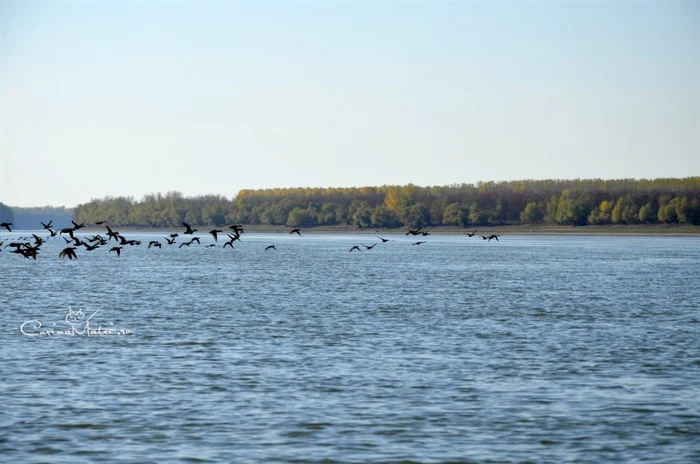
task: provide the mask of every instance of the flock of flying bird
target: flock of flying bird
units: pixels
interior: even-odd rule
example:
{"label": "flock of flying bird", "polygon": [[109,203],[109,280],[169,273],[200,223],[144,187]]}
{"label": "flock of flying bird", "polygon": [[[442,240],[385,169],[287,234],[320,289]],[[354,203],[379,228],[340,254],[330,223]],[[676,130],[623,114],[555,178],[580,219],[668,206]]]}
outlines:
{"label": "flock of flying bird", "polygon": [[[73,235],[76,231],[85,227],[84,223],[78,224],[72,220],[73,227],[63,228],[57,231],[52,229],[52,220],[45,224],[41,222],[44,229],[48,231],[50,237],[61,237],[66,243],[71,244],[59,252],[59,258],[77,259],[76,249],[82,246],[87,251],[92,251],[102,246],[109,246],[113,239],[117,244],[108,250],[120,257],[123,247],[141,245],[141,240],[127,240],[120,232],[113,230],[103,221],[96,222],[95,225],[106,225],[106,238],[99,234],[80,238]],[[15,248],[10,252],[19,254],[28,259],[36,260],[41,246],[47,241],[36,234],[32,234],[32,237],[20,237],[21,241],[11,242],[4,247]],[[244,232],[242,225],[236,224],[227,227],[227,230],[215,229],[208,231],[217,243],[219,234],[226,232],[228,239],[223,245],[223,249],[229,246],[233,250],[233,243],[240,240]],[[192,229],[188,223],[182,223],[186,230],[181,234],[192,236],[191,240],[180,242],[178,248],[188,247],[194,243],[201,244],[199,237],[193,236],[198,229]],[[405,235],[420,236],[426,237],[431,233],[420,228],[414,229],[409,229]],[[174,233],[165,238],[167,245],[175,245],[180,234]],[[148,248],[154,247],[161,248],[162,244],[158,240],[148,241]],[[492,234],[488,236],[480,236],[484,240],[498,240],[499,235]],[[12,223],[1,222],[0,228],[4,228],[11,232]],[[301,229],[295,228],[288,232],[301,236]],[[373,249],[378,243],[370,245],[361,245],[367,250]],[[354,245],[349,251],[362,251],[359,245]],[[392,240],[377,236],[383,244]],[[268,245],[265,250],[278,250],[274,245]],[[475,236],[477,229],[472,232],[465,234],[471,237]],[[412,245],[421,245],[427,241],[417,241]],[[217,247],[216,243],[211,243],[206,247]],[[69,235],[70,240],[62,235]],[[4,243],[0,241],[0,248]],[[33,238],[34,243],[30,243]]]}

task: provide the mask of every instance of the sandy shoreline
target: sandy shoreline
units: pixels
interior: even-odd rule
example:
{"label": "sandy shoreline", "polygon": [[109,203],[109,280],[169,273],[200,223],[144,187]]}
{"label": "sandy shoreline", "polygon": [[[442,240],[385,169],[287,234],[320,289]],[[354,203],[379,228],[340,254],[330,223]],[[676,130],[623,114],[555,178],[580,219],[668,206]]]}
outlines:
{"label": "sandy shoreline", "polygon": [[[477,235],[501,234],[524,235],[583,235],[648,236],[695,236],[700,237],[700,226],[669,224],[633,225],[573,226],[538,225],[529,224],[523,225],[481,226],[464,228],[460,227],[447,226],[423,227],[433,235],[461,235],[477,230]],[[328,233],[347,234],[404,234],[408,228],[360,228],[353,226],[319,226],[311,228],[302,228],[302,234]],[[245,225],[244,230],[249,233],[287,233],[293,228],[285,226],[255,225]],[[157,228],[113,227],[121,232],[140,232],[181,233],[184,228]],[[224,230],[225,226],[215,227],[211,226],[203,227],[196,234],[205,234],[214,228]],[[82,232],[94,233],[105,229],[98,226],[81,229]]]}

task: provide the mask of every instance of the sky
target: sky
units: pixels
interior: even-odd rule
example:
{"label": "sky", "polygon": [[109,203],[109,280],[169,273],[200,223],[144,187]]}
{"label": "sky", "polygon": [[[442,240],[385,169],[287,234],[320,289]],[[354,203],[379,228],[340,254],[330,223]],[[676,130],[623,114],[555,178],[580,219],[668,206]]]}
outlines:
{"label": "sky", "polygon": [[416,184],[422,186],[524,179],[688,177],[700,175],[700,2],[417,2],[193,2],[176,1],[17,2],[0,0],[0,201],[11,206],[72,206],[107,196],[134,196],[177,190],[186,195],[217,194],[234,197],[240,189],[287,187],[342,187]]}

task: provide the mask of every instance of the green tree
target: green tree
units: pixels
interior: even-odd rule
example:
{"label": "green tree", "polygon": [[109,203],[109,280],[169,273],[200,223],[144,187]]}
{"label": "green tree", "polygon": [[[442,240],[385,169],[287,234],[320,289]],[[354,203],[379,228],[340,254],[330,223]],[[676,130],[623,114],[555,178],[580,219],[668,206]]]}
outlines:
{"label": "green tree", "polygon": [[286,225],[294,227],[309,226],[314,222],[312,217],[308,210],[296,207],[290,211],[287,221]]}
{"label": "green tree", "polygon": [[468,215],[470,224],[483,225],[488,225],[488,220],[489,216],[487,212],[481,210],[475,201],[468,210],[470,210],[469,217]]}
{"label": "green tree", "polygon": [[595,225],[610,224],[612,220],[612,212],[614,205],[609,201],[605,200],[600,203],[601,204],[592,210],[588,217],[588,223]]}
{"label": "green tree", "polygon": [[469,212],[468,208],[463,207],[458,203],[450,203],[445,209],[442,220],[443,224],[459,226],[465,227],[469,221]]}
{"label": "green tree", "polygon": [[496,223],[502,223],[506,220],[506,216],[507,208],[506,203],[501,199],[499,199],[494,209],[491,213],[489,217],[489,221]]}
{"label": "green tree", "polygon": [[384,205],[380,204],[372,211],[371,218],[372,225],[376,227],[394,227],[398,225],[398,221],[395,215]]}
{"label": "green tree", "polygon": [[612,222],[615,224],[636,224],[639,220],[639,209],[632,200],[630,195],[628,194],[619,198],[612,212]]}
{"label": "green tree", "polygon": [[651,204],[647,203],[640,208],[639,213],[639,221],[642,223],[651,223],[656,222],[656,215]]}
{"label": "green tree", "polygon": [[545,210],[544,205],[540,202],[531,202],[526,205],[525,209],[521,212],[520,217],[520,221],[523,223],[539,223],[543,222],[545,215]]}
{"label": "green tree", "polygon": [[373,209],[369,206],[368,202],[363,200],[354,202],[350,209],[352,212],[352,224],[353,224],[359,227],[367,227],[371,226],[372,222],[372,215]]}
{"label": "green tree", "polygon": [[428,209],[425,205],[421,203],[417,203],[407,209],[406,216],[404,221],[405,225],[413,227],[421,227],[430,225],[430,213]]}
{"label": "green tree", "polygon": [[552,224],[557,224],[557,214],[559,201],[557,195],[552,195],[548,202],[547,201],[546,207],[545,222]]}

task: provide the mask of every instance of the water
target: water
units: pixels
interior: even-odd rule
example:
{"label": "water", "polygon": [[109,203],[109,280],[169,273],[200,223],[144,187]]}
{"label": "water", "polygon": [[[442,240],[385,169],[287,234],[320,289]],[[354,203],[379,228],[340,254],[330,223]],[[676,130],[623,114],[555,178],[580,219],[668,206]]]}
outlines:
{"label": "water", "polygon": [[[343,462],[656,462],[700,462],[700,239],[672,238],[503,236],[499,243],[463,236],[429,236],[417,247],[404,235],[389,235],[394,241],[368,251],[347,253],[352,245],[378,242],[374,235],[326,235],[246,234],[234,250],[204,247],[213,240],[203,236],[201,246],[146,249],[145,243],[164,234],[127,234],[145,245],[124,248],[121,258],[103,248],[88,253],[80,248],[78,261],[58,260],[63,240],[46,243],[36,263],[5,251],[0,253],[1,355],[0,461],[15,462]],[[131,335],[25,336],[19,327],[28,320],[40,320],[43,329],[66,330],[69,309],[92,317],[90,326],[131,331]],[[2,234],[4,241],[27,233]],[[71,320],[80,330],[82,321],[74,314]],[[274,242],[279,251],[263,249]]]}

